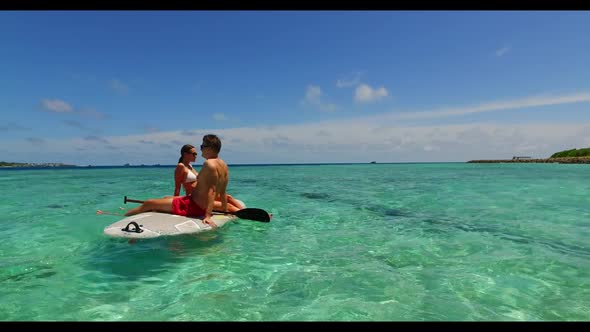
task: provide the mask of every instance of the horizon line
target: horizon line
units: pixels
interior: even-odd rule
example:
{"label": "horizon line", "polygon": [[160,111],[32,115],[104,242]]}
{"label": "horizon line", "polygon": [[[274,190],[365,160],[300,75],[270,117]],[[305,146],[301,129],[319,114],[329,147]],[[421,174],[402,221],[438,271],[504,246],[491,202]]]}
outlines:
{"label": "horizon line", "polygon": [[[443,163],[466,163],[469,161],[406,161],[402,162],[328,162],[306,163],[255,163],[233,164],[228,164],[228,167],[245,166],[294,166],[317,165],[350,165],[393,164],[420,164]],[[118,164],[108,165],[94,165],[90,164],[86,165],[75,165],[65,164],[61,166],[49,166],[44,164],[60,164],[58,163],[23,163],[32,165],[28,166],[2,166],[0,169],[31,168],[107,168],[105,167],[114,168],[138,168],[159,167],[163,168],[176,167],[176,164],[144,164],[128,165],[124,164],[122,165]],[[34,165],[40,165],[38,166],[32,166]]]}

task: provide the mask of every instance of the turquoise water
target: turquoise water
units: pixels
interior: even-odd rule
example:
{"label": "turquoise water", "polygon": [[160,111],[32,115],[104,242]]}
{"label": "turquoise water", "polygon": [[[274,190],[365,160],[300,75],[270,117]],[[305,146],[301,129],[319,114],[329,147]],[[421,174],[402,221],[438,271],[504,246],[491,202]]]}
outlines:
{"label": "turquoise water", "polygon": [[121,211],[123,197],[142,199],[173,194],[173,168],[79,169],[0,171],[0,320],[108,320],[273,321],[514,320],[588,320],[590,316],[590,168],[586,165],[532,164],[449,164],[409,164],[270,166],[232,167],[228,192],[252,207],[262,208],[275,215],[270,224],[240,219],[212,233],[139,241],[133,244],[104,236],[101,231],[120,217],[94,214],[96,210]]}

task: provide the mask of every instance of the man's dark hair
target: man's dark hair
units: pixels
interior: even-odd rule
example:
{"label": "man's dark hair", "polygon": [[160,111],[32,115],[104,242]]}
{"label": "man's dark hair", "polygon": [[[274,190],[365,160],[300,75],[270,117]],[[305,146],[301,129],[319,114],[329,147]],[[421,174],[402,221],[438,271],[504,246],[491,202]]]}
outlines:
{"label": "man's dark hair", "polygon": [[213,134],[210,134],[203,136],[203,146],[205,146],[209,147],[217,153],[219,153],[221,148],[221,142],[219,138],[215,135]]}

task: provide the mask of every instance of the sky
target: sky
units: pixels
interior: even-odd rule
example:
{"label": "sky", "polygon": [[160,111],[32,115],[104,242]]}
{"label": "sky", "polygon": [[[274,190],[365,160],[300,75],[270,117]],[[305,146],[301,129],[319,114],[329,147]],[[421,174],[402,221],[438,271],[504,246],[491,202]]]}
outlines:
{"label": "sky", "polygon": [[36,163],[55,162],[79,165],[176,164],[183,144],[200,145],[203,134],[215,133],[222,139],[221,157],[229,164],[387,162],[459,162],[477,159],[509,159],[514,156],[549,157],[552,153],[566,149],[590,147],[590,12],[546,11],[6,11],[0,12],[0,161]]}

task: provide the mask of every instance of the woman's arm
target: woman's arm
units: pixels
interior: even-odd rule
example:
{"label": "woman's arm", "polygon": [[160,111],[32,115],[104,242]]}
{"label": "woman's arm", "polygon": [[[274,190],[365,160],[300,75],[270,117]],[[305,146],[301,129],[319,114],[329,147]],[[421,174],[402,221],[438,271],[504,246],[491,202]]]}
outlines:
{"label": "woman's arm", "polygon": [[179,196],[180,194],[180,189],[184,179],[185,179],[186,175],[186,171],[184,165],[180,164],[178,164],[175,170],[175,174],[174,179],[175,177],[175,183],[174,196]]}

